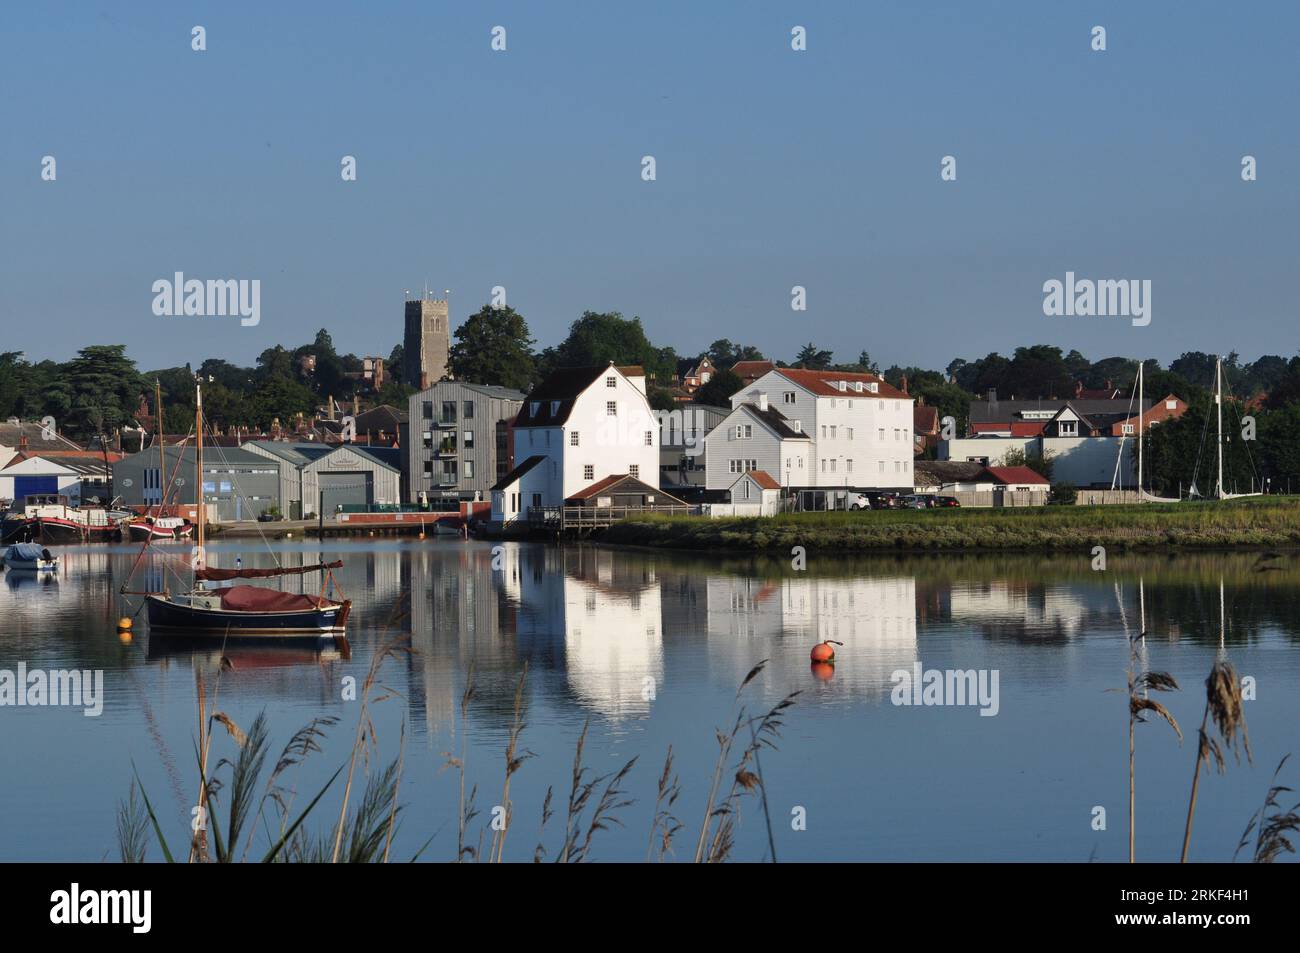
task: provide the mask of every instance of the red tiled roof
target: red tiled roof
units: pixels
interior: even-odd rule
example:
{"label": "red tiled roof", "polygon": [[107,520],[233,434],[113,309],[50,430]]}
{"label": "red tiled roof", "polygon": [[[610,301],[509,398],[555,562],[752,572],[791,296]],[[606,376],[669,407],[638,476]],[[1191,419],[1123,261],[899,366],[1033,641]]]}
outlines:
{"label": "red tiled roof", "polygon": [[626,478],[628,478],[629,474],[613,474],[601,479],[572,495],[569,499],[587,499],[598,494]]}
{"label": "red tiled roof", "polygon": [[567,497],[566,501],[591,499],[622,484],[631,484],[631,492],[638,492],[648,495],[654,495],[657,501],[662,502],[668,501],[674,504],[685,505],[683,501],[657,487],[652,486],[637,478],[626,474],[612,474]]}
{"label": "red tiled roof", "polygon": [[999,483],[1011,485],[1023,484],[1050,485],[1048,480],[1027,466],[1012,466],[1008,467],[987,467],[987,471],[994,476]]}
{"label": "red tiled roof", "polygon": [[772,361],[764,360],[737,361],[730,369],[733,373],[743,378],[748,377],[756,378],[773,370],[775,366]]}
{"label": "red tiled roof", "polygon": [[1046,424],[1046,421],[1012,421],[1010,425],[1010,433],[1012,437],[1033,437],[1042,435]]}
{"label": "red tiled roof", "polygon": [[781,489],[781,485],[770,475],[766,471],[760,470],[754,470],[747,473],[762,489]]}
{"label": "red tiled roof", "polygon": [[[789,368],[778,368],[777,372],[818,396],[891,398],[910,399],[910,397],[886,382],[879,375],[833,371],[823,371]],[[859,392],[852,390],[842,391],[834,384],[840,381],[852,382],[875,383],[879,384],[877,393],[866,391]]]}
{"label": "red tiled roof", "polygon": [[920,435],[933,434],[938,434],[938,407],[916,404],[913,411],[914,421],[913,432]]}

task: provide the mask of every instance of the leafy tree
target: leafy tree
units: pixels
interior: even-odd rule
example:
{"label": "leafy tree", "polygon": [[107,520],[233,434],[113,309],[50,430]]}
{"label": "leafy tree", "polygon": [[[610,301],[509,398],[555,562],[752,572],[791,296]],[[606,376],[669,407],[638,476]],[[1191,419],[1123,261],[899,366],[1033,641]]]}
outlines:
{"label": "leafy tree", "polygon": [[1051,481],[1054,468],[1054,458],[1052,454],[1043,455],[1031,454],[1020,448],[1014,448],[1005,452],[1002,458],[1001,466],[1012,467],[1024,466],[1029,468],[1049,481]]}
{"label": "leafy tree", "polygon": [[81,349],[76,357],[62,367],[62,376],[66,383],[66,389],[61,388],[59,404],[67,408],[60,422],[61,428],[86,441],[109,433],[132,422],[139,397],[145,385],[133,362],[125,356],[125,345],[94,345]]}
{"label": "leafy tree", "polygon": [[1006,369],[1006,380],[1010,383],[1011,393],[1020,398],[1053,397],[1067,398],[1073,391],[1073,381],[1059,347],[1044,345],[1029,346],[1015,349],[1013,357]]}
{"label": "leafy tree", "polygon": [[739,361],[764,360],[764,357],[757,347],[745,345],[738,345],[725,338],[713,342],[706,351],[706,355],[715,367],[722,369],[729,368]]}
{"label": "leafy tree", "polygon": [[671,410],[675,409],[679,406],[678,402],[674,399],[670,391],[662,387],[650,386],[647,391],[647,398],[651,408],[657,410]]}
{"label": "leafy tree", "polygon": [[1300,401],[1300,356],[1289,360],[1286,374],[1279,379],[1270,391],[1266,404],[1271,408],[1280,409],[1292,403]]}
{"label": "leafy tree", "polygon": [[454,332],[455,341],[450,350],[450,364],[453,375],[458,379],[477,384],[503,386],[526,392],[536,379],[536,364],[532,349],[534,342],[524,317],[510,307],[496,308],[486,305],[470,316]]}
{"label": "leafy tree", "polygon": [[814,343],[810,342],[801,348],[796,357],[793,367],[814,370],[824,370],[830,368],[833,358],[833,351],[818,349]]}
{"label": "leafy tree", "polygon": [[657,381],[670,381],[676,371],[676,355],[669,349],[662,350],[653,346],[647,338],[639,318],[626,319],[618,312],[599,313],[588,311],[570,325],[568,336],[557,347],[545,349],[539,363],[544,373],[559,367],[605,365],[611,362],[621,366],[640,365]]}
{"label": "leafy tree", "polygon": [[725,369],[715,373],[708,382],[700,387],[695,393],[695,402],[711,406],[731,407],[731,396],[744,389],[744,382],[739,376],[729,369]]}
{"label": "leafy tree", "polygon": [[1052,485],[1049,495],[1049,501],[1053,503],[1062,504],[1076,504],[1078,495],[1076,487],[1072,483],[1066,482],[1060,482]]}
{"label": "leafy tree", "polygon": [[386,404],[403,409],[408,406],[409,397],[415,393],[416,389],[408,385],[396,377],[387,377],[383,386],[375,393],[375,400],[377,404]]}

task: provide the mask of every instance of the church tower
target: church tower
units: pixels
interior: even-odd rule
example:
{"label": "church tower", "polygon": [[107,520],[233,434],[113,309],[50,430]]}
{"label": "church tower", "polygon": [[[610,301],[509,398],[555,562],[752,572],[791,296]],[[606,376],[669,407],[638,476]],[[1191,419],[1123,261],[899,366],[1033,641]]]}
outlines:
{"label": "church tower", "polygon": [[449,307],[447,299],[423,299],[405,301],[404,361],[403,376],[408,384],[421,391],[447,376],[449,355]]}

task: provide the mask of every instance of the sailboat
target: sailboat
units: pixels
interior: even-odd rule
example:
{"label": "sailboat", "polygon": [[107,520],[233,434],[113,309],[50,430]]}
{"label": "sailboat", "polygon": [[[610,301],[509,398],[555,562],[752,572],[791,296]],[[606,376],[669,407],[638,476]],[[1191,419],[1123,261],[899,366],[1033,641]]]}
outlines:
{"label": "sailboat", "polygon": [[[1144,361],[1139,361],[1136,384],[1137,398],[1137,487],[1139,502],[1180,502],[1177,498],[1162,497],[1148,492],[1145,487],[1144,448],[1143,432],[1146,412],[1144,394]],[[1122,464],[1125,438],[1121,437],[1111,489],[1116,490],[1120,481],[1120,472]]]}
{"label": "sailboat", "polygon": [[[1224,485],[1223,474],[1223,435],[1222,420],[1223,398],[1223,382],[1222,359],[1216,356],[1215,384],[1216,430],[1216,479],[1214,497],[1221,500],[1263,495],[1259,492],[1241,493],[1228,493]],[[1192,486],[1189,495],[1193,497],[1203,496],[1196,487],[1194,473]]]}
{"label": "sailboat", "polygon": [[165,453],[165,430],[163,423],[160,382],[155,379],[155,400],[156,430],[159,453],[159,504],[157,513],[140,517],[127,524],[127,530],[132,541],[152,540],[175,540],[188,538],[194,528],[182,517],[162,515],[169,484]]}
{"label": "sailboat", "polygon": [[341,568],[342,560],[299,567],[267,569],[223,569],[207,567],[205,549],[205,496],[203,492],[203,429],[201,383],[196,383],[196,464],[197,510],[196,541],[192,559],[194,585],[185,593],[144,593],[150,632],[158,635],[252,637],[271,639],[324,638],[343,632],[351,609],[351,600],[337,601],[324,595],[324,585],[320,595],[297,594],[244,583],[208,589],[202,583],[295,575]]}

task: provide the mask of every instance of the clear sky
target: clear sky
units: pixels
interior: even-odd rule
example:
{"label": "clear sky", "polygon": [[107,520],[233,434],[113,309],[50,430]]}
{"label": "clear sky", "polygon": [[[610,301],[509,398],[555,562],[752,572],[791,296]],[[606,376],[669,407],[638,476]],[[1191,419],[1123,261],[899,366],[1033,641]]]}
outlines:
{"label": "clear sky", "polygon": [[[326,326],[340,350],[385,355],[401,338],[403,289],[450,289],[454,322],[479,307],[499,284],[543,345],[556,343],[584,308],[641,316],[652,341],[690,355],[722,336],[788,360],[809,339],[848,362],[866,348],[878,362],[932,366],[1034,342],[1167,361],[1184,351],[1296,354],[1300,143],[1300,5],[1290,2],[658,2],[222,2],[6,4],[0,23],[0,349],[65,360],[82,344],[124,342],[143,370],[216,356],[247,364],[268,345],[305,343]],[[1082,277],[1151,279],[1153,322],[1141,329],[1120,318],[1044,317],[1042,283],[1069,270]],[[245,329],[233,318],[155,317],[151,284],[179,270],[189,277],[261,279],[261,324]],[[790,310],[791,286],[807,287],[807,312]],[[1258,182],[1242,182],[1241,157],[1257,157]],[[957,181],[940,181],[941,157],[957,157]],[[358,181],[341,180],[342,156],[356,156]],[[807,27],[807,51],[791,50],[792,26]],[[1091,51],[1093,25],[1107,28],[1107,51]],[[655,156],[657,181],[641,180],[641,156]],[[506,27],[507,51],[490,49],[492,26]],[[206,27],[207,51],[191,50],[192,26]],[[56,157],[57,180],[41,181],[44,155]]]}

